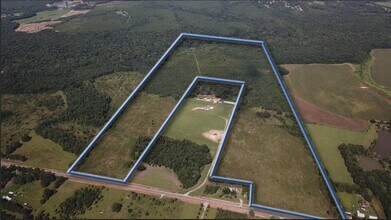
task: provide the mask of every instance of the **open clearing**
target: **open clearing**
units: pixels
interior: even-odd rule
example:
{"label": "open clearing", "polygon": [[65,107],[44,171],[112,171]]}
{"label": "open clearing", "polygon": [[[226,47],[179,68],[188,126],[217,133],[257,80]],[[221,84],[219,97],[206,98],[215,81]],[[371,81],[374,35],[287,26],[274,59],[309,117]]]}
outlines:
{"label": "open clearing", "polygon": [[325,217],[332,217],[326,212],[331,208],[326,195],[322,194],[321,187],[321,178],[318,169],[314,163],[307,147],[303,140],[290,135],[286,130],[269,124],[256,115],[255,109],[241,109],[238,113],[233,125],[228,141],[227,145],[223,151],[217,174],[223,176],[250,180],[255,183],[255,203]]}
{"label": "open clearing", "polygon": [[379,84],[384,86],[391,87],[391,49],[376,49],[372,50],[371,55],[374,58],[373,63],[371,67],[371,76],[374,81]]}
{"label": "open clearing", "polygon": [[306,124],[306,128],[317,151],[319,155],[324,166],[328,173],[330,178],[335,182],[337,182],[353,184],[353,180],[350,174],[347,169],[343,158],[338,148],[339,145],[345,143],[357,144],[361,144],[366,147],[369,147],[370,143],[377,137],[376,130],[373,126],[367,131],[359,132],[319,125],[310,124]]}
{"label": "open clearing", "polygon": [[[226,126],[226,119],[227,121],[233,109],[233,105],[220,103],[214,103],[188,98],[181,108],[174,117],[163,134],[163,136],[167,136],[176,139],[180,140],[187,139],[201,145],[205,144],[210,148],[212,156],[214,156],[216,152],[219,143],[205,137],[203,133],[207,133],[212,130],[224,131]],[[193,110],[196,108],[200,108],[207,105],[213,107],[213,109],[208,111],[200,109]]]}
{"label": "open clearing", "polygon": [[18,148],[13,154],[23,155],[27,157],[27,161],[23,162],[20,162],[21,164],[36,167],[46,168],[58,170],[65,171],[69,168],[69,165],[77,158],[74,154],[64,151],[63,150],[60,145],[48,139],[45,139],[38,135],[33,132],[29,134],[32,138],[30,141],[23,143],[22,147]]}
{"label": "open clearing", "polygon": [[17,20],[15,21],[21,24],[28,23],[35,23],[43,21],[53,20],[57,19],[70,12],[72,10],[68,9],[61,9],[57,10],[41,11],[40,11],[36,13],[36,15],[31,17]]}
{"label": "open clearing", "polygon": [[284,76],[286,82],[290,89],[293,96],[300,98],[328,111],[347,117],[357,119],[363,119],[368,120],[373,118],[378,119],[387,119],[391,118],[391,97],[359,81],[353,74],[354,70],[350,64],[307,64],[303,65],[295,64],[283,65],[290,73]]}

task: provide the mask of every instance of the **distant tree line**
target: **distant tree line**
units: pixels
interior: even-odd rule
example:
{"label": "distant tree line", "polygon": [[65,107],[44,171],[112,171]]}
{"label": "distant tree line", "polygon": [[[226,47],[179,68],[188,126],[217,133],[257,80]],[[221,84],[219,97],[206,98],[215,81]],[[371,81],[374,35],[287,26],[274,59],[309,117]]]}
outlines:
{"label": "distant tree line", "polygon": [[[184,188],[189,188],[195,185],[201,176],[202,168],[206,165],[211,163],[212,159],[209,148],[205,145],[199,145],[188,140],[178,140],[163,136],[159,138],[157,142],[147,156],[145,162],[151,165],[164,166],[173,170],[182,184]],[[143,152],[150,140],[149,136],[138,139],[132,158],[137,159],[139,155]]]}
{"label": "distant tree line", "polygon": [[[378,198],[382,204],[387,218],[391,218],[391,176],[388,170],[380,170],[364,171],[360,166],[358,162],[358,156],[363,155],[367,155],[367,151],[362,145],[346,144],[342,144],[337,148],[339,148],[349,172],[351,173],[353,180],[360,188],[359,192],[364,193],[363,195],[366,200],[371,201],[372,199],[372,194]],[[348,189],[353,191],[355,189]],[[367,192],[369,188],[370,192]]]}

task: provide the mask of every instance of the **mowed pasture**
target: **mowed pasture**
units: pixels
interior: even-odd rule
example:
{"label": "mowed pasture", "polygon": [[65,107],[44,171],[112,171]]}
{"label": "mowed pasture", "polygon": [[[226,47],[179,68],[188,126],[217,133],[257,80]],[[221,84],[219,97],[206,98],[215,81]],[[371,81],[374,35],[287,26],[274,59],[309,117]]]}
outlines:
{"label": "mowed pasture", "polygon": [[391,118],[391,97],[384,93],[375,89],[370,86],[359,81],[354,75],[355,67],[350,64],[290,64],[283,67],[289,70],[289,74],[284,76],[284,79],[287,83],[293,96],[303,99],[319,107],[334,113],[340,115],[350,118],[367,120],[372,119],[387,119]]}
{"label": "mowed pasture", "polygon": [[224,149],[220,163],[218,167],[217,175],[236,178],[253,181],[255,185],[254,203],[259,204],[325,217],[332,217],[328,213],[332,208],[328,200],[327,190],[325,189],[318,169],[303,139],[296,137],[290,135],[285,129],[269,124],[256,115],[256,109],[241,109],[237,115],[227,143]]}
{"label": "mowed pasture", "polygon": [[371,76],[372,78],[376,83],[390,88],[391,86],[391,49],[376,49],[372,50],[371,55],[373,59],[373,63],[371,67]]}
{"label": "mowed pasture", "polygon": [[310,124],[306,124],[306,128],[317,151],[321,159],[322,163],[327,171],[332,181],[343,183],[354,184],[353,180],[351,176],[346,167],[345,162],[338,148],[338,146],[344,143],[359,144],[369,148],[371,142],[376,139],[377,134],[375,127],[370,127],[365,131],[361,132],[351,131],[343,129],[320,125]]}
{"label": "mowed pasture", "polygon": [[118,178],[124,178],[131,168],[125,164],[132,160],[133,145],[139,136],[153,136],[160,127],[163,122],[176,103],[175,100],[169,97],[162,98],[155,95],[141,94],[133,100],[116,121],[88,154],[76,169],[78,171],[113,177]]}
{"label": "mowed pasture", "polygon": [[[212,156],[216,153],[219,142],[214,141],[202,135],[212,130],[224,131],[227,124],[234,105],[221,103],[213,103],[191,98],[186,101],[181,108],[168,125],[167,129],[164,131],[163,136],[167,136],[173,138],[181,140],[186,139],[190,140],[200,145],[206,144],[210,148]],[[206,106],[210,106],[214,108],[210,110],[200,109]]]}
{"label": "mowed pasture", "polygon": [[34,23],[43,21],[54,20],[59,18],[69,12],[70,12],[70,9],[59,9],[61,10],[56,10],[40,11],[36,13],[36,15],[31,17],[17,20],[15,21],[21,24],[30,23]]}

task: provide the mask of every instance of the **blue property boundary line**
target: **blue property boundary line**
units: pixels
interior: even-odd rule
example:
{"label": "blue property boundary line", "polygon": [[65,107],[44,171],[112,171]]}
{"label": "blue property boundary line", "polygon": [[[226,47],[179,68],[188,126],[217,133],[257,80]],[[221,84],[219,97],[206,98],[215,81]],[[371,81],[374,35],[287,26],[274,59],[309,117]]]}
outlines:
{"label": "blue property boundary line", "polygon": [[[136,96],[155,72],[165,61],[180,42],[184,38],[215,41],[250,45],[261,46],[270,64],[282,90],[296,119],[319,169],[333,199],[342,218],[346,219],[344,211],[337,197],[334,189],[329,179],[309,137],[288,93],[273,59],[264,41],[222,37],[206,35],[193,34],[185,33],[181,33],[168,49],[139,84],[127,98],[123,104],[119,108],[92,141],[71,166],[68,170],[68,173],[80,176],[118,183],[125,183],[128,181],[150,149],[149,147],[153,145],[152,140],[146,149],[142,154],[124,179],[120,179],[91,174],[74,171],[73,170],[87,154],[96,144],[124,110],[126,107]],[[223,138],[221,142],[209,176],[212,180],[244,185],[249,186],[249,206],[255,208],[292,215],[300,217],[311,218],[321,218],[319,217],[290,211],[256,204],[253,203],[254,183],[250,181],[217,176],[215,174],[219,160],[230,130],[234,116],[238,108],[239,100],[243,93],[244,85],[243,84],[236,102]],[[244,82],[232,80],[226,80],[215,78],[203,77],[197,76],[191,84],[157,133],[155,135],[153,140],[155,141],[177,109],[183,100],[188,94],[191,89],[198,80],[208,80],[220,82],[224,81],[232,83],[237,85]]]}

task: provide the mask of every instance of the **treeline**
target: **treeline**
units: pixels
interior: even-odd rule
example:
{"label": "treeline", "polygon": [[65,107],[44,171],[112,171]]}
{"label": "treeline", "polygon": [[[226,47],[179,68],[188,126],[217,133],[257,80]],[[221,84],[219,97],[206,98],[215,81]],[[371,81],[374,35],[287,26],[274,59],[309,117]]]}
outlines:
{"label": "treeline", "polygon": [[[201,176],[202,168],[206,165],[212,162],[212,159],[209,148],[205,145],[199,145],[188,140],[178,140],[166,137],[160,137],[147,156],[145,162],[151,165],[164,166],[171,169],[175,172],[183,186],[183,188],[189,188],[195,185]],[[132,156],[135,160],[143,152],[150,140],[149,136],[143,138],[139,138],[135,147],[135,150]]]}
{"label": "treeline", "polygon": [[39,125],[36,129],[36,133],[44,138],[49,139],[59,144],[62,148],[65,151],[73,153],[77,155],[80,154],[87,145],[89,141],[89,138],[83,138],[79,137],[68,131],[66,131],[60,128],[58,128],[58,124],[63,122],[57,119],[58,120],[50,120],[46,121]]}
{"label": "treeline", "polygon": [[18,213],[22,215],[22,219],[33,219],[32,210],[23,206],[23,205],[16,203],[12,201],[9,201],[5,199],[1,199],[0,208],[1,208],[1,212],[2,220],[4,216],[5,217],[7,217],[3,219],[11,218],[9,219],[16,219],[16,216],[11,215],[7,215],[4,211],[5,210],[15,213]]}
{"label": "treeline", "polygon": [[361,145],[343,144],[338,147],[345,161],[345,165],[347,166],[348,170],[351,174],[354,181],[360,188],[360,192],[366,193],[363,195],[366,200],[371,201],[372,199],[372,194],[378,198],[382,204],[387,218],[391,218],[391,176],[388,170],[380,170],[364,171],[360,166],[358,162],[358,156],[363,155],[364,157],[368,153],[366,149]]}
{"label": "treeline", "polygon": [[245,214],[234,212],[226,210],[219,208],[217,208],[217,211],[215,219],[248,219],[248,216]]}
{"label": "treeline", "polygon": [[80,125],[86,125],[96,127],[101,127],[106,121],[109,115],[108,115],[111,99],[107,96],[99,92],[91,85],[88,84],[81,87],[68,89],[65,92],[67,99],[67,104],[68,108],[64,112],[59,115],[54,116],[54,118],[50,118],[40,124],[36,129],[36,133],[43,137],[51,140],[61,145],[64,150],[72,153],[79,154],[85,148],[92,137],[91,133],[80,136],[75,135],[73,131],[64,130],[63,128],[59,127],[60,124],[68,121],[75,122]]}
{"label": "treeline", "polygon": [[86,187],[76,190],[72,196],[60,204],[58,209],[56,211],[60,216],[60,218],[65,219],[74,219],[77,215],[82,214],[84,214],[85,210],[89,208],[96,202],[103,198],[102,194],[101,196],[102,188],[89,186],[91,187]]}
{"label": "treeline", "polygon": [[240,86],[236,86],[227,84],[210,82],[203,81],[199,81],[193,89],[189,96],[192,97],[197,97],[197,95],[214,95],[218,98],[220,98],[226,101],[230,101],[235,102],[239,92]]}

